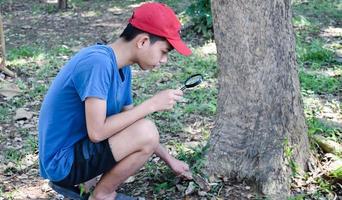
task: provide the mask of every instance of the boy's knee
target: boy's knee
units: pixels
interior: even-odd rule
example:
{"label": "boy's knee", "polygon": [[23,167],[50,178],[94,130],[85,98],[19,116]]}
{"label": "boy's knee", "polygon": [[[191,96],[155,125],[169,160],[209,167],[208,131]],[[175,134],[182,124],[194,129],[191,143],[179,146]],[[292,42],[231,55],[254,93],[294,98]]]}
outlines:
{"label": "boy's knee", "polygon": [[151,120],[147,119],[142,119],[138,121],[139,125],[139,131],[142,135],[144,139],[146,142],[147,146],[153,150],[159,143],[159,133],[155,124]]}

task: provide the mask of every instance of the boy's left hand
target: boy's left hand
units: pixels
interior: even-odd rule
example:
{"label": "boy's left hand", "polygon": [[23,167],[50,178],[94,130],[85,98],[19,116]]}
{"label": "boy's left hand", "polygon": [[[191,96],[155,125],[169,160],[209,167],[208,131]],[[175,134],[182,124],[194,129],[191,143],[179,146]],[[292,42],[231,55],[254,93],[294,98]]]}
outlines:
{"label": "boy's left hand", "polygon": [[192,178],[192,174],[187,163],[184,162],[175,158],[172,160],[173,161],[169,163],[171,168],[177,176],[184,178],[188,180],[191,180]]}

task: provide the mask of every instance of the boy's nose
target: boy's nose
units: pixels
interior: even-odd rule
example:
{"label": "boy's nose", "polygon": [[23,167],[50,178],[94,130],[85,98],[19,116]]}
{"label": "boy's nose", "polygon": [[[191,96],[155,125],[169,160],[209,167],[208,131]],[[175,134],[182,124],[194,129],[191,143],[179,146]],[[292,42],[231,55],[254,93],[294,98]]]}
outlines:
{"label": "boy's nose", "polygon": [[160,61],[160,63],[166,63],[168,58],[167,59],[167,55],[163,55]]}

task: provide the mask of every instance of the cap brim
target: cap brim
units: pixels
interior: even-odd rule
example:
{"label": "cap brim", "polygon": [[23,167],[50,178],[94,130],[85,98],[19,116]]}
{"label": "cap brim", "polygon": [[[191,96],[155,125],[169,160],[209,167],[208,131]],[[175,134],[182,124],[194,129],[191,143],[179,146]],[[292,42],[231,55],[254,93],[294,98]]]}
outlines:
{"label": "cap brim", "polygon": [[192,53],[192,52],[187,46],[181,39],[174,40],[170,39],[167,39],[169,43],[173,46],[176,51],[182,55],[187,56],[191,55]]}

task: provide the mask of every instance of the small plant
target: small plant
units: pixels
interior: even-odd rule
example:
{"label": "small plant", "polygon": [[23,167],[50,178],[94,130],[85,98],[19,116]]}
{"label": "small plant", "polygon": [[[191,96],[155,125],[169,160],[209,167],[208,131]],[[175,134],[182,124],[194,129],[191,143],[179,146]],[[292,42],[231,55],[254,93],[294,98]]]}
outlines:
{"label": "small plant", "polygon": [[288,198],[287,200],[305,200],[305,196],[307,195],[302,194],[298,194],[300,195],[297,195],[293,197]]}
{"label": "small plant", "polygon": [[159,193],[163,190],[167,190],[173,187],[173,185],[168,182],[161,182],[163,183],[158,183],[154,185],[154,189],[156,193]]}
{"label": "small plant", "polygon": [[331,177],[336,177],[334,178],[338,177],[342,177],[342,166],[332,172],[331,175]]}
{"label": "small plant", "polygon": [[293,158],[293,146],[292,148],[289,144],[289,142],[287,138],[284,142],[284,153],[285,157],[287,160],[292,172],[292,176],[296,176],[298,173],[298,165]]}
{"label": "small plant", "polygon": [[28,153],[37,153],[38,149],[38,142],[37,137],[31,135],[29,136],[28,137],[25,144],[25,149],[29,150],[28,151]]}
{"label": "small plant", "polygon": [[5,150],[5,157],[7,161],[12,162],[16,164],[19,164],[22,158],[23,158],[23,154],[19,151],[15,149],[11,148]]}

